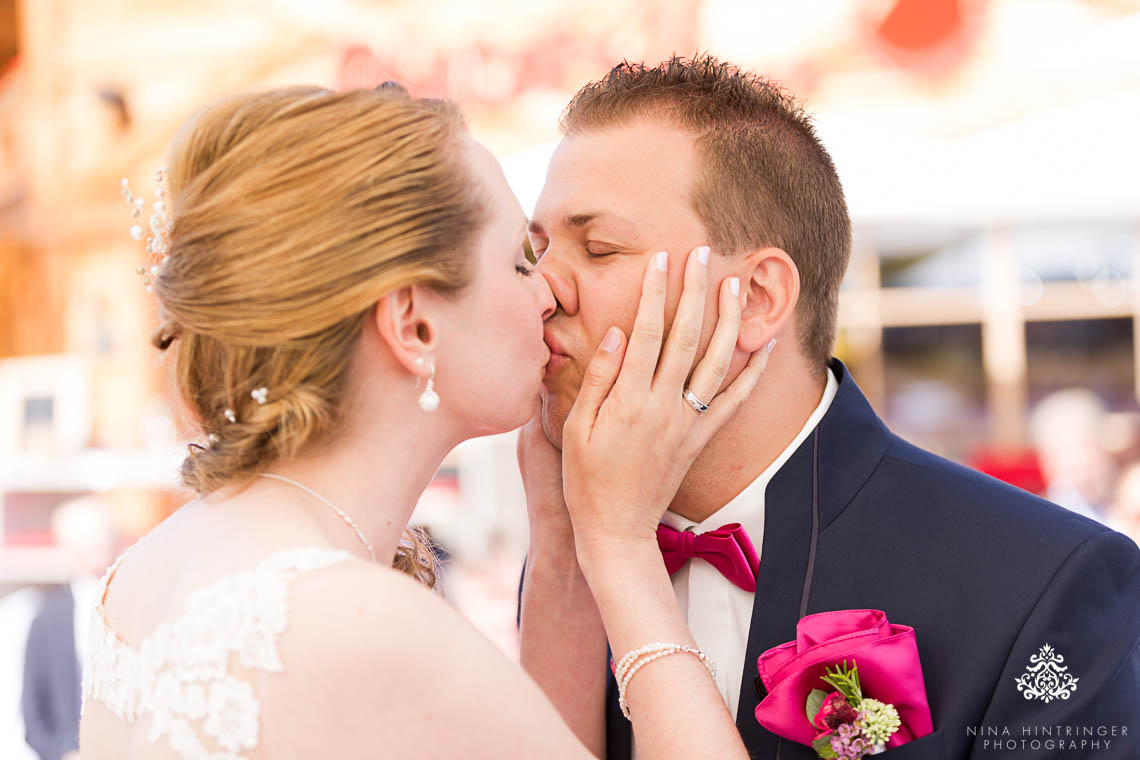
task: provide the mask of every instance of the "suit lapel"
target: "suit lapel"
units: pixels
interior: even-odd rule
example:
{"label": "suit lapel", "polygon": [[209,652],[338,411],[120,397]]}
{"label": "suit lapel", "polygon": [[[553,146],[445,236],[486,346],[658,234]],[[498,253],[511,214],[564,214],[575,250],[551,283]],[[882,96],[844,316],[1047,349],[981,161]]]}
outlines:
{"label": "suit lapel", "polygon": [[811,534],[812,437],[809,437],[771,480],[766,490],[763,547],[742,678],[736,723],[752,756],[775,757],[778,738],[755,721],[754,713],[760,698],[754,687],[757,659],[763,651],[794,638]]}
{"label": "suit lapel", "polygon": [[[780,739],[755,721],[755,710],[763,695],[757,693],[757,660],[764,651],[794,639],[805,581],[811,539],[814,436],[809,436],[771,480],[766,490],[763,547],[738,703],[737,726],[752,756],[775,757]],[[842,364],[837,358],[830,364],[840,384],[836,396],[819,426],[819,503],[821,532],[843,511],[882,460],[892,438]],[[808,614],[819,610],[813,608],[809,594]],[[813,589],[821,579],[814,579]]]}

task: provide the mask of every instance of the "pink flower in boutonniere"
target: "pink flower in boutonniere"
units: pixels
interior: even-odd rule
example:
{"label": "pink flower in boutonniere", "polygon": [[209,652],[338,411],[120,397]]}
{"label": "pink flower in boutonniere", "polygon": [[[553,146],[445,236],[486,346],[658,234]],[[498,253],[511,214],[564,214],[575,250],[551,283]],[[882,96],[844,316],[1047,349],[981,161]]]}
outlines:
{"label": "pink flower in boutonniere", "polygon": [[877,754],[885,750],[886,744],[901,725],[897,711],[891,705],[863,696],[856,662],[848,668],[845,660],[843,665],[835,668],[834,672],[829,668],[821,680],[836,689],[829,694],[818,688],[809,693],[806,704],[807,716],[820,731],[811,744],[821,758],[844,760],[858,760],[869,754]]}
{"label": "pink flower in boutonniere", "polygon": [[813,719],[813,724],[821,729],[821,734],[826,734],[842,725],[855,722],[858,716],[858,712],[847,700],[846,696],[839,691],[834,691],[826,697]]}

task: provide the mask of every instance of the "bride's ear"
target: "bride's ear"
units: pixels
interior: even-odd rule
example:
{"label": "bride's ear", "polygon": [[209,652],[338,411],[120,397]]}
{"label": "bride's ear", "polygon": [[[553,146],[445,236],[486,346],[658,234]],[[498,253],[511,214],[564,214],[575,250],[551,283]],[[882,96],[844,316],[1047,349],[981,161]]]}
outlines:
{"label": "bride's ear", "polygon": [[766,346],[771,339],[781,332],[794,313],[800,292],[800,278],[798,269],[788,254],[781,249],[772,247],[755,251],[743,257],[744,269],[741,275],[743,306],[737,346],[742,352],[750,353]]}
{"label": "bride's ear", "polygon": [[387,344],[394,358],[411,373],[426,376],[428,372],[427,366],[415,364],[418,358],[430,356],[438,347],[438,332],[434,321],[424,308],[428,299],[423,287],[412,285],[392,292],[377,302],[371,315],[380,338]]}

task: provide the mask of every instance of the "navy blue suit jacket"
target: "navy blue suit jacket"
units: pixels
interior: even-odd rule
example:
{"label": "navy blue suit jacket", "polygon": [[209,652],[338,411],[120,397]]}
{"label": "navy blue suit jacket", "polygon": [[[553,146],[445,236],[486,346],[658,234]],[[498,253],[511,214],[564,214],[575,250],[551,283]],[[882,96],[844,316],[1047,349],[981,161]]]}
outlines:
{"label": "navy blue suit jacket", "polygon": [[80,669],[78,664],[74,628],[74,599],[69,589],[65,588],[48,597],[30,626],[25,659],[22,711],[27,742],[43,760],[57,760],[66,752],[77,749],[81,699]]}
{"label": "navy blue suit jacket", "polygon": [[[840,389],[819,427],[819,532],[806,613],[861,608],[884,609],[890,622],[914,627],[935,732],[881,754],[884,760],[960,758],[1140,758],[1140,549],[1127,537],[1033,495],[919,449],[891,433],[878,418],[842,363],[832,360]],[[807,760],[817,757],[811,748],[781,739],[758,724],[753,713],[761,698],[754,685],[758,655],[795,637],[811,547],[814,445],[810,435],[773,478],[766,490],[763,546],[737,717],[740,733],[754,759]],[[1079,682],[1069,699],[1026,699],[1015,683],[1045,643],[1054,647]],[[607,758],[614,760],[629,758],[631,727],[619,712],[612,674],[607,685]],[[1076,745],[1056,746],[1067,726]],[[1041,741],[1037,749],[1019,742]]]}

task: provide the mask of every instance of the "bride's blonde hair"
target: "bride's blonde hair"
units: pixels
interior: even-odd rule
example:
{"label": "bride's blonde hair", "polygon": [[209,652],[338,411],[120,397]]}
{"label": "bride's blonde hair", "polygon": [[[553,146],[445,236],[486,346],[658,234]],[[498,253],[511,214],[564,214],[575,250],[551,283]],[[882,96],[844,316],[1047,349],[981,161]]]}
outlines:
{"label": "bride's blonde hair", "polygon": [[[462,289],[472,277],[467,249],[486,214],[461,155],[462,116],[449,102],[410,98],[399,86],[337,93],[314,87],[294,87],[228,97],[205,108],[176,137],[166,175],[167,199],[172,221],[168,258],[152,285],[163,321],[152,342],[164,350],[177,340],[176,374],[179,392],[209,438],[209,446],[193,446],[181,469],[185,484],[202,494],[248,480],[275,462],[333,434],[342,416],[352,355],[365,316],[384,294],[417,282],[447,293]],[[408,533],[393,565],[434,586],[434,562],[424,535]],[[266,388],[264,404],[253,391]]]}

